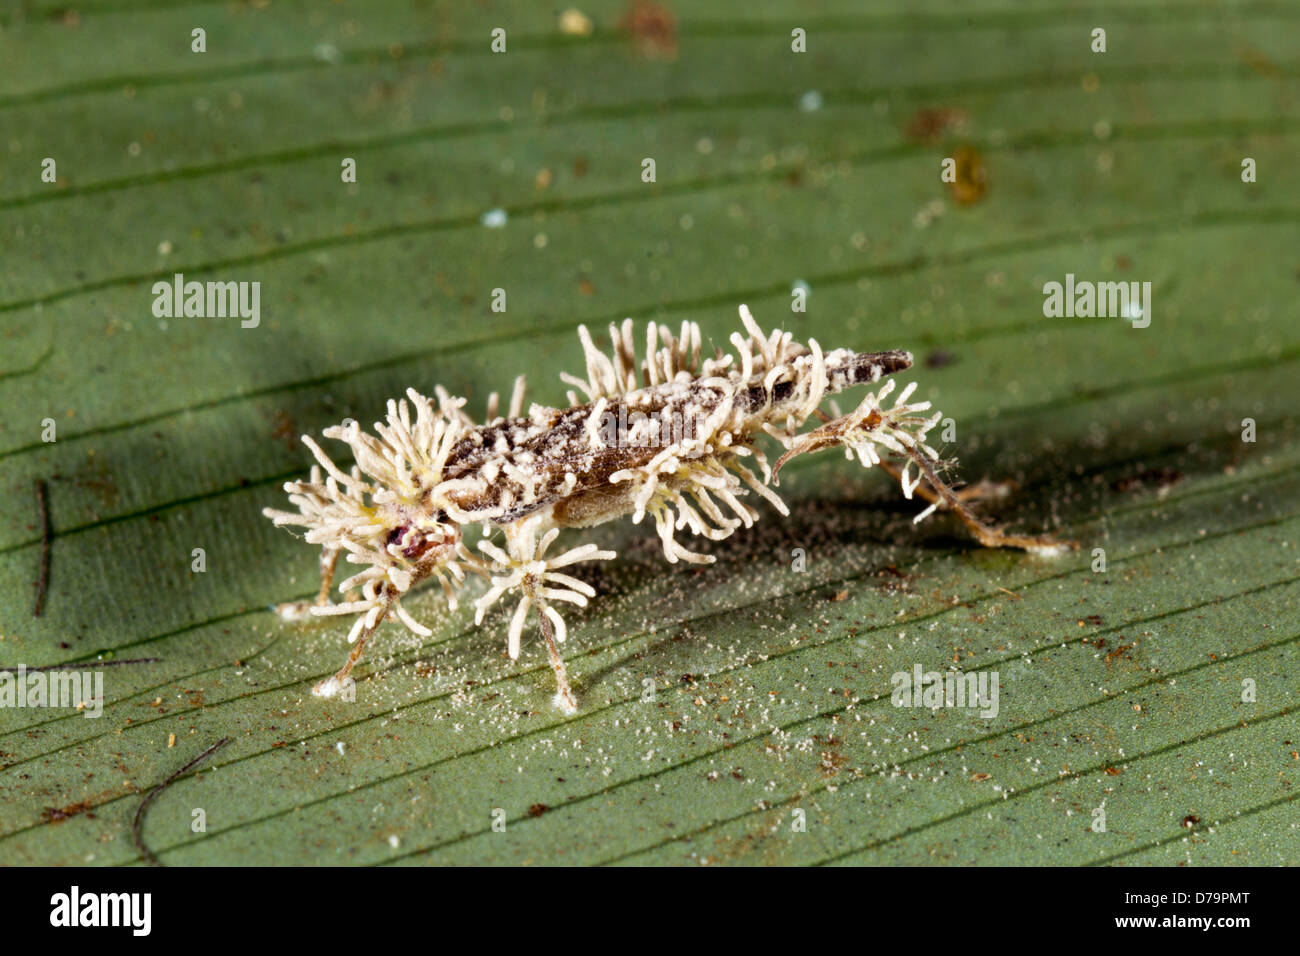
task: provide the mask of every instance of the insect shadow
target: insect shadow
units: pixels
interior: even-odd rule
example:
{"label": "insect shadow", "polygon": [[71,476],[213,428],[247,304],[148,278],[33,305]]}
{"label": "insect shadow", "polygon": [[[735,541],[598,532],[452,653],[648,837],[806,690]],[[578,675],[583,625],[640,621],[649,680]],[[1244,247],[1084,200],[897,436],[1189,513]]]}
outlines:
{"label": "insect shadow", "polygon": [[[761,627],[763,596],[739,606],[718,604],[700,618],[690,613],[706,601],[720,600],[727,578],[768,579],[770,600],[796,600],[807,589],[811,614],[831,587],[878,588],[874,578],[904,559],[939,552],[977,553],[980,561],[1033,562],[1033,556],[980,550],[953,520],[939,513],[917,526],[911,520],[922,505],[899,496],[896,484],[883,475],[874,477],[846,461],[817,462],[790,477],[787,497],[792,516],[782,520],[765,512],[752,530],[707,547],[717,564],[685,570],[691,581],[679,596],[652,594],[650,611],[663,635],[621,658],[587,672],[581,683],[588,694],[631,670],[661,677],[699,670],[697,642],[708,640],[708,618],[730,618],[728,630],[735,631],[735,619],[751,619]],[[1015,480],[1010,495],[984,503],[981,511],[996,522],[1019,523],[1025,515],[1052,515],[1062,532],[1082,539],[1085,556],[1094,542],[1104,541],[1104,519],[1111,509],[1144,494],[1157,502],[1176,485],[1219,474],[1241,461],[1244,453],[1239,434],[1229,431],[1211,437],[1192,419],[1154,435],[1144,424],[1150,416],[1163,416],[1164,407],[1143,409],[1132,421],[1111,422],[1105,441],[1099,442],[1089,422],[1054,434],[1055,454],[1044,454],[1002,444],[998,435],[960,465],[964,475]],[[645,582],[681,571],[662,568],[654,538],[622,545],[623,569],[592,568],[590,578],[601,590],[652,592]],[[786,575],[795,548],[803,548],[813,563],[831,562],[850,575]],[[579,638],[593,619],[590,609],[574,619]]]}

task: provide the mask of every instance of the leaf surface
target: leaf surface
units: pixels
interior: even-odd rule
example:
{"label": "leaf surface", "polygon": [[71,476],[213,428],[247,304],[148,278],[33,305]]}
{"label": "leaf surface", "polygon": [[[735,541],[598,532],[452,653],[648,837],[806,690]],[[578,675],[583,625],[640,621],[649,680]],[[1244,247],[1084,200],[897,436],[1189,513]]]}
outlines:
{"label": "leaf surface", "polygon": [[[142,834],[163,863],[423,864],[436,863],[1296,864],[1300,493],[1296,327],[1300,33],[1291,4],[1138,2],[1097,11],[1071,2],[820,2],[808,13],[774,2],[679,4],[671,30],[616,3],[584,3],[593,34],[563,35],[545,4],[189,4],[88,0],[77,7],[33,2],[0,18],[0,373],[0,668],[65,666],[103,674],[106,705],[98,720],[67,709],[0,708],[0,858],[9,863],[139,864],[130,822],[145,793],[218,740],[230,741],[157,797]],[[913,349],[920,393],[953,419],[961,475],[1016,480],[1019,492],[990,511],[1002,523],[1078,538],[1081,550],[1056,560],[978,549],[943,515],[917,525],[893,482],[830,454],[796,462],[781,477],[792,512],[714,546],[711,568],[668,567],[647,527],[603,527],[590,534],[621,560],[582,572],[603,597],[569,619],[568,663],[584,708],[569,720],[551,708],[552,678],[540,646],[506,660],[501,609],[480,628],[429,591],[406,603],[435,633],[424,640],[386,624],[360,670],[357,702],[318,701],[309,688],[343,661],[347,621],[282,624],[269,605],[315,593],[316,553],[259,515],[310,462],[297,437],[350,416],[368,423],[409,386],[468,395],[472,411],[527,372],[533,401],[563,402],[559,372],[582,369],[575,328],[622,319],[695,322],[724,345],[744,301],[761,322],[834,347]],[[192,279],[261,282],[261,321],[154,317],[152,285],[179,272]],[[1152,322],[1043,316],[1043,286],[1076,279],[1151,282]],[[894,675],[914,670],[998,674],[998,713],[893,706]],[[942,160],[964,148],[980,158],[988,188],[965,203],[938,177]],[[45,482],[52,538],[44,615],[30,616],[43,546],[36,483]],[[791,312],[791,288],[809,287],[808,312]],[[507,29],[507,53],[489,52],[492,28]],[[357,185],[339,181],[344,158],[357,160]],[[791,53],[793,28],[807,30],[808,53]],[[194,26],[205,27],[207,53],[189,51]],[[58,183],[40,181],[43,158],[56,159]],[[1107,52],[1090,51],[1095,26],[1107,28]],[[1241,182],[1244,157],[1256,160],[1258,182]]]}

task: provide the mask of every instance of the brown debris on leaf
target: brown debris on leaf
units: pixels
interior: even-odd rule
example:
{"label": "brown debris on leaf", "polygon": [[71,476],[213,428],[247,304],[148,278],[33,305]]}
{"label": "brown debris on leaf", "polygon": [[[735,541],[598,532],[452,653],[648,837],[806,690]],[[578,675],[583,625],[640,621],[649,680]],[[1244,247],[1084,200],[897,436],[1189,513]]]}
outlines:
{"label": "brown debris on leaf", "polygon": [[676,16],[669,8],[652,0],[634,0],[619,22],[619,28],[633,39],[637,53],[645,59],[674,59],[678,53]]}
{"label": "brown debris on leaf", "polygon": [[955,151],[953,158],[955,162],[955,181],[948,184],[954,201],[962,205],[971,205],[983,199],[988,190],[987,173],[982,155],[974,147],[964,146]]}
{"label": "brown debris on leaf", "polygon": [[905,134],[908,139],[920,142],[935,143],[940,141],[950,132],[965,128],[968,120],[967,112],[958,108],[934,107],[920,109],[913,114],[905,128]]}

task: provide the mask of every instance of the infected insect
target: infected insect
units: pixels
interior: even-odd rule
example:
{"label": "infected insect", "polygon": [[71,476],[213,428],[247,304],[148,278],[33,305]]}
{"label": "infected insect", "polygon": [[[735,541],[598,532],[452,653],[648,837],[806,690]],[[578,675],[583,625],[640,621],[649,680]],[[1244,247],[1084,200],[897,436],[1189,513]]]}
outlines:
{"label": "infected insect", "polygon": [[[476,625],[501,598],[517,599],[508,629],[507,654],[517,660],[526,619],[534,609],[557,684],[556,705],[571,713],[577,706],[558,647],[567,635],[557,604],[586,605],[596,590],[565,570],[580,562],[612,559],[617,555],[589,543],[558,552],[550,550],[562,529],[585,529],[629,514],[635,524],[651,516],[668,562],[712,563],[713,557],[690,550],[677,539],[679,531],[721,541],[760,516],[746,499],[751,492],[784,516],[790,511],[774,490],[780,469],[795,456],[835,447],[899,480],[906,499],[917,493],[928,503],[915,522],[940,509],[953,511],[982,545],[1057,555],[1074,545],[1049,538],[1005,534],[980,520],[966,503],[1000,489],[985,484],[957,491],[938,474],[947,466],[925,439],[942,417],[925,402],[911,402],[915,382],[895,394],[894,375],[912,366],[906,351],[860,353],[844,348],[825,353],[814,339],[798,344],[787,331],[765,334],[742,304],[743,333],[732,333],[733,353],[704,357],[699,326],[686,321],[676,338],[667,326],[649,324],[643,358],[637,359],[632,320],[610,327],[612,354],[601,352],[584,326],[578,329],[586,360],[586,377],[560,376],[570,386],[567,409],[524,404],[525,377],[518,378],[504,416],[495,393],[489,397],[485,423],[475,423],[464,410],[466,400],[435,389],[436,401],[409,389],[406,400],[388,402],[386,419],[367,434],[352,420],[322,433],[349,445],[356,464],[346,473],[307,435],[302,439],[317,460],[309,479],[284,485],[297,512],[264,509],[275,524],[305,527],[307,541],[322,546],[322,583],[316,602],[281,605],[281,616],[357,615],[348,637],[353,647],[342,669],[313,689],[317,696],[333,696],[351,685],[350,673],[376,630],[390,614],[421,637],[433,633],[402,608],[401,598],[423,581],[437,579],[453,612],[468,572],[488,578],[487,590],[476,602]],[[363,569],[338,585],[341,593],[361,589],[355,599],[329,604],[330,586],[342,553]],[[827,397],[859,385],[870,387],[856,408],[846,415]],[[462,531],[475,523],[485,530],[476,555],[465,546]],[[772,465],[758,444],[766,434],[785,450]],[[821,425],[801,434],[802,425],[815,416]]]}

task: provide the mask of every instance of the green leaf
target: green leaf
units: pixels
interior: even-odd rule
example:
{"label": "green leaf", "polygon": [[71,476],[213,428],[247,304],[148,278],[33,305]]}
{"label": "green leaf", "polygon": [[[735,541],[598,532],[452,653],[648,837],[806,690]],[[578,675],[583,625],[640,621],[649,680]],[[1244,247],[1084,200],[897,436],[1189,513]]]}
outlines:
{"label": "green leaf", "polygon": [[[1292,4],[1159,2],[1090,9],[1062,2],[824,3],[680,3],[671,29],[617,3],[583,3],[593,34],[564,35],[546,4],[81,2],[32,2],[0,15],[0,404],[0,668],[64,666],[103,675],[106,704],[98,720],[68,709],[0,708],[0,858],[13,863],[141,863],[131,823],[146,793],[220,740],[229,741],[154,798],[141,837],[163,863],[1297,863],[1298,399],[1297,10]],[[296,437],[350,417],[369,423],[408,386],[468,395],[473,410],[525,371],[535,401],[563,402],[559,372],[581,370],[575,327],[619,319],[695,321],[724,345],[744,301],[760,321],[832,347],[913,349],[920,392],[953,419],[961,475],[1020,483],[989,511],[1000,523],[1077,538],[1082,549],[1058,560],[979,549],[943,514],[919,524],[893,482],[832,454],[799,461],[781,477],[792,512],[714,546],[711,568],[668,566],[647,527],[605,526],[590,535],[621,559],[583,573],[603,597],[569,619],[568,664],[584,708],[568,720],[551,707],[552,673],[535,641],[511,663],[500,609],[480,627],[427,591],[406,605],[436,632],[426,641],[386,624],[360,668],[356,703],[317,700],[309,688],[343,662],[348,621],[280,622],[269,605],[315,593],[317,554],[259,515],[311,461]],[[190,279],[261,282],[261,321],[154,317],[152,284],[180,272]],[[1043,286],[1076,279],[1152,283],[1151,323],[1044,316]],[[999,675],[998,713],[892,706],[893,675],[914,669]],[[963,203],[939,177],[942,159],[972,149],[988,174],[984,195]],[[42,560],[37,483],[44,482],[51,535],[44,614],[30,613]],[[791,313],[792,286],[809,287],[808,312]],[[507,53],[489,52],[492,28],[507,29]],[[791,53],[793,28],[807,30],[808,53]],[[357,185],[339,181],[346,157],[357,160]],[[1243,157],[1257,161],[1258,182],[1241,182]],[[205,28],[207,53],[190,52],[194,27]],[[492,289],[507,290],[508,311],[490,310]],[[1107,29],[1107,52],[1089,49],[1096,26]]]}

